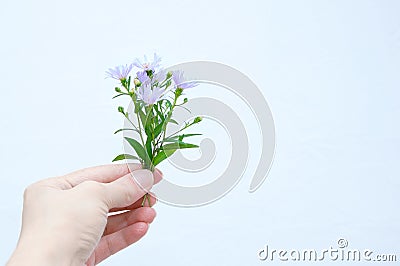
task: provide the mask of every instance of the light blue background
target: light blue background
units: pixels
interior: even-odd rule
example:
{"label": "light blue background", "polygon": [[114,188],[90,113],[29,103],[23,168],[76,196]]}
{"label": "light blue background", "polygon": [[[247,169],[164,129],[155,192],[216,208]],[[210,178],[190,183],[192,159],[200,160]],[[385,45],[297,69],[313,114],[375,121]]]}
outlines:
{"label": "light blue background", "polygon": [[230,65],[247,74],[261,88],[271,107],[276,124],[277,146],[275,161],[268,178],[262,187],[252,195],[247,192],[252,173],[247,173],[239,185],[223,199],[205,207],[189,209],[175,208],[161,204],[156,205],[158,216],[143,240],[107,260],[104,265],[268,265],[257,260],[257,251],[267,243],[274,248],[334,248],[339,237],[345,237],[352,248],[368,248],[381,253],[400,254],[399,195],[400,117],[400,1],[177,1],[45,1],[2,0],[0,7],[0,60],[1,86],[0,109],[1,119],[0,158],[2,233],[0,244],[0,262],[5,262],[15,246],[19,232],[23,190],[28,184],[46,177],[59,175],[88,166],[108,163],[122,148],[121,138],[111,133],[123,123],[115,110],[118,102],[112,101],[112,82],[104,79],[104,69],[155,51],[162,55],[166,66],[190,60],[212,60]]}

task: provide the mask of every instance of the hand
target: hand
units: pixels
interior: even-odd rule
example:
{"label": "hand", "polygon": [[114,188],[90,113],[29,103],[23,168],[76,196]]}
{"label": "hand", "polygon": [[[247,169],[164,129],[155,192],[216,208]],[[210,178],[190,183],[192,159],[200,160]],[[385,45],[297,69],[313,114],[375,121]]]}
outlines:
{"label": "hand", "polygon": [[[142,238],[148,230],[148,224],[152,222],[155,216],[155,211],[150,207],[141,207],[142,198],[155,182],[159,182],[162,176],[160,171],[156,170],[153,175],[150,171],[142,169],[140,164],[99,166],[82,170],[60,177],[51,178],[32,184],[25,190],[21,233],[17,247],[7,265],[16,265],[94,265]],[[126,212],[109,216],[110,212],[125,210]],[[152,206],[156,200],[153,196],[149,196]],[[130,169],[135,169],[131,174]]]}

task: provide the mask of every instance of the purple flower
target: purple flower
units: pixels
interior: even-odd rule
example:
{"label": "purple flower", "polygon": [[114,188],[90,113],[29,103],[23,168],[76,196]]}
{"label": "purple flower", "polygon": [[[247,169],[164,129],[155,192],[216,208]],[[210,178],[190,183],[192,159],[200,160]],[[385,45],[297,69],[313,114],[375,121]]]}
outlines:
{"label": "purple flower", "polygon": [[167,76],[167,72],[164,70],[162,69],[157,72],[158,73],[153,74],[152,78],[150,78],[146,72],[147,71],[140,71],[136,73],[137,77],[137,78],[142,84],[147,83],[152,83],[153,85],[156,83],[160,84],[161,83],[165,80]]}
{"label": "purple flower", "polygon": [[162,99],[164,95],[163,95],[165,91],[163,88],[155,87],[152,90],[151,85],[152,84],[146,83],[141,86],[140,86],[137,92],[138,99],[143,101],[146,105],[150,105],[155,103]]}
{"label": "purple flower", "polygon": [[167,74],[166,70],[162,69],[160,70],[156,73],[155,73],[153,77],[153,81],[156,82],[161,83],[166,80]]}
{"label": "purple flower", "polygon": [[188,88],[192,88],[198,85],[198,82],[194,82],[194,81],[191,82],[185,81],[183,74],[183,71],[177,70],[179,71],[174,71],[173,74],[172,78],[175,84],[176,88],[186,89]]}
{"label": "purple flower", "polygon": [[131,65],[121,65],[117,66],[114,68],[109,68],[107,72],[106,70],[106,76],[112,78],[119,80],[122,80],[127,78],[129,74],[133,67],[133,64],[129,64]]}
{"label": "purple flower", "polygon": [[142,84],[147,82],[151,80],[150,79],[145,71],[140,71],[136,73],[137,77]]}
{"label": "purple flower", "polygon": [[142,61],[139,59],[137,57],[133,63],[133,65],[145,71],[149,71],[150,70],[155,71],[156,68],[160,66],[161,59],[162,58],[156,55],[158,54],[154,53],[153,61],[151,63],[147,58],[147,56],[144,56],[144,60]]}

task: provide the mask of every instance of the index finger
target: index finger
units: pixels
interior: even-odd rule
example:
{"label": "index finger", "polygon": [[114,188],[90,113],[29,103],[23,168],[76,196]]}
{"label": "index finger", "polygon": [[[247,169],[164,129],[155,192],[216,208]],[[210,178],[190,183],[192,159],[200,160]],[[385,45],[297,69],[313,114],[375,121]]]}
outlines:
{"label": "index finger", "polygon": [[132,171],[137,170],[142,168],[141,164],[133,163],[128,164],[113,164],[91,167],[79,170],[60,177],[56,177],[47,179],[42,181],[45,184],[57,188],[65,189],[69,189],[74,187],[85,181],[90,181],[88,180],[104,183],[108,183],[128,174]]}
{"label": "index finger", "polygon": [[114,181],[119,178],[126,175],[132,171],[142,169],[142,165],[137,163],[131,163],[129,164],[113,164],[103,165],[82,169],[68,174],[61,178],[67,179],[67,180],[73,187],[85,181],[90,181],[88,180],[104,183],[108,183]]}

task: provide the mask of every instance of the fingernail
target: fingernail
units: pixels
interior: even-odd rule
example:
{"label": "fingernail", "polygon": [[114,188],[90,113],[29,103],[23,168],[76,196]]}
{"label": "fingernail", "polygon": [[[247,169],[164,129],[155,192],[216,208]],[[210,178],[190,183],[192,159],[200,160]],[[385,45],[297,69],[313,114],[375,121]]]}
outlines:
{"label": "fingernail", "polygon": [[162,178],[163,174],[162,171],[156,168],[155,170]]}
{"label": "fingernail", "polygon": [[135,180],[141,188],[145,190],[149,190],[153,185],[154,184],[154,180],[152,172],[148,170],[142,169],[141,170],[137,170],[133,172],[132,173]]}

